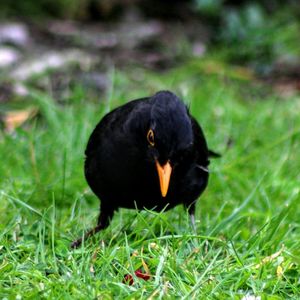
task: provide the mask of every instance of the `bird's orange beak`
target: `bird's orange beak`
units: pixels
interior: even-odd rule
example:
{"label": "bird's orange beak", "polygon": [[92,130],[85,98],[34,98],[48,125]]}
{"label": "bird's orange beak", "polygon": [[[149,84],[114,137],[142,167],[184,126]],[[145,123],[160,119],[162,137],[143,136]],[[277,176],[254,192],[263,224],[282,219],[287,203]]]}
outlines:
{"label": "bird's orange beak", "polygon": [[169,161],[165,164],[162,167],[156,159],[156,166],[159,178],[161,194],[164,198],[167,194],[169,186],[172,169],[171,165],[170,165]]}

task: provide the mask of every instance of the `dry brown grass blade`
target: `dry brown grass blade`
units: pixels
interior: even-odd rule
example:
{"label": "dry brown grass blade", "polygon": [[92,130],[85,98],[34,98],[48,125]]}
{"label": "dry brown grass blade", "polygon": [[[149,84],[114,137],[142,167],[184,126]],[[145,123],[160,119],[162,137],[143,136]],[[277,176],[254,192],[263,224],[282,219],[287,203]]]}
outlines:
{"label": "dry brown grass blade", "polygon": [[22,110],[18,110],[10,111],[6,112],[2,118],[4,125],[5,130],[10,133],[14,131],[17,128],[23,125],[27,120],[31,119],[37,115],[38,111],[38,109],[34,107],[33,107]]}

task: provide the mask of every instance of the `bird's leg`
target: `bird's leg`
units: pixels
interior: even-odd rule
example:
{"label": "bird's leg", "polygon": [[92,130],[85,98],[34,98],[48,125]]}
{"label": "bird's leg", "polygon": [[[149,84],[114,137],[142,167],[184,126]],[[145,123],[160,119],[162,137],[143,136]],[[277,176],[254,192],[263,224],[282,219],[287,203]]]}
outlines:
{"label": "bird's leg", "polygon": [[191,224],[194,232],[196,232],[195,214],[195,202],[192,202],[192,203],[187,206],[186,204],[186,207],[188,212],[190,216]]}
{"label": "bird's leg", "polygon": [[98,220],[96,227],[93,228],[86,232],[83,237],[81,237],[71,243],[71,248],[77,248],[81,245],[83,240],[87,240],[90,237],[94,235],[98,232],[106,228],[109,224],[114,212],[113,210],[106,210],[101,207],[101,211],[99,215]]}
{"label": "bird's leg", "polygon": [[191,224],[194,232],[196,232],[196,227],[195,218],[195,214],[193,213],[194,214],[190,214]]}

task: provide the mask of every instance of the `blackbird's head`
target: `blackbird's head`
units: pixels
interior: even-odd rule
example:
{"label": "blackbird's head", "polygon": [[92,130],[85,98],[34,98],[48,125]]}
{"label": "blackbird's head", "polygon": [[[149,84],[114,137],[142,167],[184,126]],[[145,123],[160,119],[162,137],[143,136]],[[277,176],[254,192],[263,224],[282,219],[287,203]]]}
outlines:
{"label": "blackbird's head", "polygon": [[177,96],[170,92],[162,91],[154,95],[151,99],[151,106],[150,119],[145,138],[148,146],[147,149],[147,155],[151,160],[155,162],[156,167],[160,184],[160,188],[162,197],[167,195],[169,185],[173,168],[180,160],[183,154],[187,152],[188,149],[191,149],[193,142],[193,132],[190,118],[186,107]]}

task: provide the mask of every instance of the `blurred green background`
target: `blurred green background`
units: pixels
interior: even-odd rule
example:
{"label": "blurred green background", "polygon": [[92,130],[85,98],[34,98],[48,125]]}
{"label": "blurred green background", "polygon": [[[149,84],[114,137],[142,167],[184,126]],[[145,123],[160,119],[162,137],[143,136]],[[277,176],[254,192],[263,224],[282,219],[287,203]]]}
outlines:
{"label": "blurred green background", "polygon": [[299,28],[300,6],[299,1],[295,0],[280,1],[276,0],[267,1],[193,0],[184,1],[132,0],[123,1],[119,0],[63,0],[55,1],[45,0],[35,1],[31,0],[25,1],[15,1],[3,0],[0,4],[0,16],[2,20],[13,19],[20,19],[26,21],[43,23],[50,19],[73,20],[84,22],[117,22],[127,17],[146,20],[155,19],[174,21],[185,23],[189,23],[193,20],[199,20],[207,31],[205,38],[209,45],[222,47],[226,45],[225,57],[232,62],[243,63],[251,62],[259,72],[269,72],[270,63],[278,59],[292,63],[299,54]]}
{"label": "blurred green background", "polygon": [[245,68],[233,73],[239,77],[249,78],[254,76],[279,92],[289,93],[299,89],[300,67],[299,59],[300,21],[300,4],[297,0],[281,1],[229,1],[213,0],[163,1],[129,0],[125,1],[107,0],[11,1],[5,0],[0,2],[0,102],[14,98],[23,97],[28,94],[28,87],[43,89],[51,88],[61,99],[66,92],[66,87],[74,83],[82,85],[93,95],[106,92],[109,81],[107,74],[113,68],[123,69],[137,67],[162,72],[183,64],[194,59],[206,62],[210,60],[215,66],[207,65],[202,67],[208,72],[223,72],[224,64],[239,66]]}

